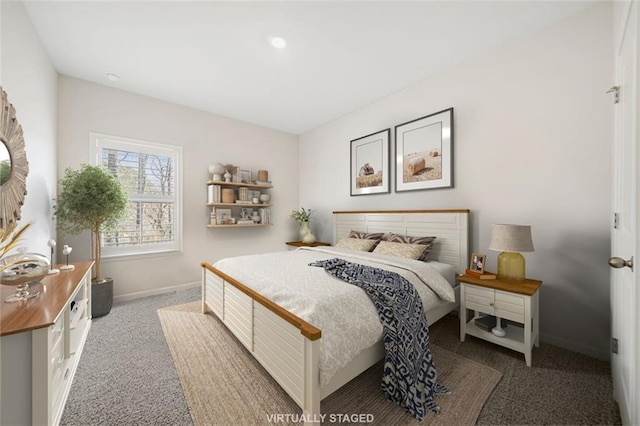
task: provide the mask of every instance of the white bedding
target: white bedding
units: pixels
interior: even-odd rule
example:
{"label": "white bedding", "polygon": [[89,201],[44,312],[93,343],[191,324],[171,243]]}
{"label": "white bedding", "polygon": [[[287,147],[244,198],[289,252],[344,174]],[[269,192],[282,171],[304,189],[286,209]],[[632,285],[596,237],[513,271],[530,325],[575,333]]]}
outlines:
{"label": "white bedding", "polygon": [[[376,309],[362,289],[344,282],[327,274],[323,268],[307,266],[311,262],[339,257],[349,261],[389,270],[400,274],[413,284],[421,298],[426,310],[442,301],[455,302],[453,287],[435,268],[437,262],[423,262],[366,252],[359,252],[332,247],[322,247],[308,248],[304,247],[293,251],[236,257],[219,260],[214,266],[322,331],[321,349],[319,362],[321,386],[329,382],[332,376],[362,351],[382,339],[382,329]],[[444,271],[449,271],[445,266],[437,266]]]}

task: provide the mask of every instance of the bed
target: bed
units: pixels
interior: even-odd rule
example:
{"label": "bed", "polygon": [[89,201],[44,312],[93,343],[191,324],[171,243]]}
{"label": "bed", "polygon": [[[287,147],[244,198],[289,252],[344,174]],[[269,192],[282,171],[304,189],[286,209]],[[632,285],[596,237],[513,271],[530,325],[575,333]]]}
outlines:
{"label": "bed", "polygon": [[[202,262],[202,312],[215,314],[302,409],[305,423],[313,423],[319,418],[321,401],[384,357],[384,348],[381,339],[375,340],[373,330],[364,341],[357,343],[362,347],[339,350],[334,345],[336,331],[327,326],[324,337],[321,325],[327,321],[314,316],[304,303],[292,305],[286,297],[281,297],[276,288],[286,281],[298,282],[292,286],[304,298],[309,285],[323,289],[331,284],[320,277],[321,268],[308,267],[309,260],[337,257],[364,264],[368,262],[387,262],[390,269],[400,271],[424,262],[393,259],[385,260],[385,256],[377,255],[375,259],[368,259],[368,254],[345,252],[338,248],[320,247],[286,252],[236,258],[240,262],[224,259],[214,265]],[[431,325],[458,306],[458,292],[454,275],[464,272],[469,258],[468,241],[468,210],[422,210],[417,211],[402,211],[334,212],[333,243],[348,237],[351,231],[437,237],[426,264],[430,266],[438,265],[453,291],[451,301],[435,299],[425,303],[426,317]],[[268,266],[289,258],[305,266],[293,266],[279,273]],[[324,302],[330,298],[324,296],[316,302],[310,302],[318,312],[330,310],[332,305]],[[349,293],[349,303],[355,303],[357,294]],[[357,330],[359,318],[349,319],[344,324],[355,322]],[[266,284],[256,284],[256,275],[260,277]],[[367,297],[359,288],[344,290],[362,292],[362,297]],[[352,312],[369,309],[363,305]],[[420,271],[430,269],[422,266],[416,266]],[[262,273],[269,269],[269,275]]]}

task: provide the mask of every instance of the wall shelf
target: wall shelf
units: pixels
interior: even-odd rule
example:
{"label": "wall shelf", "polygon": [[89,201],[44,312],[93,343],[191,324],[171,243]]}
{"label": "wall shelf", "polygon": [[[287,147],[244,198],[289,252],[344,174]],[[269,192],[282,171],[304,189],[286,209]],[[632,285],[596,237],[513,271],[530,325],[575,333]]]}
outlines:
{"label": "wall shelf", "polygon": [[[227,182],[215,180],[207,180],[208,192],[208,196],[206,206],[211,207],[211,222],[205,226],[212,228],[262,227],[272,225],[269,222],[269,209],[272,205],[269,201],[259,203],[247,202],[254,197],[258,197],[258,195],[250,195],[253,193],[261,195],[270,193],[266,191],[274,187],[269,183],[257,183]],[[237,223],[241,217],[247,218],[246,211],[257,213],[260,220],[256,223]],[[233,218],[236,223],[221,223],[220,217],[216,220],[216,213],[223,215],[227,215],[222,217]]]}
{"label": "wall shelf", "polygon": [[231,207],[250,208],[267,207],[271,207],[271,204],[268,203],[264,204],[256,204],[250,203],[252,204],[240,203],[208,203],[205,205],[210,206],[224,206]]}
{"label": "wall shelf", "polygon": [[229,228],[248,227],[263,227],[270,226],[274,225],[270,223],[266,224],[262,224],[261,223],[257,224],[232,224],[212,225],[210,224],[206,226],[210,228]]}
{"label": "wall shelf", "polygon": [[215,181],[209,180],[211,181],[207,181],[207,185],[217,185],[233,187],[244,187],[256,189],[269,189],[274,187],[270,184],[259,184],[247,183],[233,182]]}

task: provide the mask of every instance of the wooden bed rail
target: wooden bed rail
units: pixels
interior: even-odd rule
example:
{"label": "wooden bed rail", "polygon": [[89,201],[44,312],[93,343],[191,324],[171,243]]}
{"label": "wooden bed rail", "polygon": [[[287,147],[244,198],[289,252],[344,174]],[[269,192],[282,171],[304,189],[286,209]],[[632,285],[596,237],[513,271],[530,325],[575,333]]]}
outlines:
{"label": "wooden bed rail", "polygon": [[220,277],[226,282],[232,285],[239,290],[292,325],[300,330],[301,334],[311,341],[319,340],[322,336],[321,330],[286,310],[272,301],[266,298],[208,263],[202,261],[201,266]]}

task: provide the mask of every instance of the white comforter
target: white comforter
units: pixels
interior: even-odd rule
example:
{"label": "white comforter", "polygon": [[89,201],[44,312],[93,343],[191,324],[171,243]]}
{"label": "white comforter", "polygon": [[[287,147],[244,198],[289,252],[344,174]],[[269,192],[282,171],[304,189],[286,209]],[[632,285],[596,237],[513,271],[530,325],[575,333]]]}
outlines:
{"label": "white comforter", "polygon": [[428,263],[365,252],[359,252],[332,247],[315,247],[286,252],[279,252],[222,259],[213,266],[231,276],[322,331],[321,350],[319,359],[321,386],[326,385],[334,374],[362,351],[373,345],[382,338],[382,329],[376,309],[364,291],[358,287],[346,283],[327,274],[323,268],[308,266],[310,262],[338,257],[349,261],[396,272],[412,283],[421,297],[426,311],[441,300],[455,302],[455,296],[451,284],[433,267]]}

